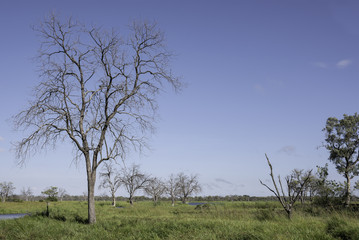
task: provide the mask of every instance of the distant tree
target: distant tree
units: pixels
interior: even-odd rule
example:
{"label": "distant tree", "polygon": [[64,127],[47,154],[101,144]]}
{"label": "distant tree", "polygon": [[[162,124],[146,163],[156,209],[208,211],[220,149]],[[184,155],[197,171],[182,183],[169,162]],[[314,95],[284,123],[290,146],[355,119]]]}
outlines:
{"label": "distant tree", "polygon": [[82,193],[82,197],[83,201],[84,201],[88,200],[88,192],[85,191]]}
{"label": "distant tree", "polygon": [[306,189],[308,196],[309,200],[312,202],[317,193],[318,189],[318,180],[316,176],[312,174],[311,173],[310,179],[309,177]]}
{"label": "distant tree", "polygon": [[150,196],[151,196],[155,204],[159,201],[157,200],[162,196],[166,189],[164,182],[159,179],[155,177],[148,180],[144,187],[144,191]]}
{"label": "distant tree", "polygon": [[273,169],[269,159],[265,154],[270,170],[270,175],[274,188],[274,190],[260,180],[260,183],[273,193],[277,198],[286,212],[289,219],[291,219],[293,207],[299,196],[302,191],[305,187],[310,178],[311,171],[312,170],[308,171],[297,183],[296,174],[292,174],[286,177],[285,178],[287,190],[287,196],[285,193],[281,179],[279,175],[278,178],[279,187],[275,180],[273,173]]}
{"label": "distant tree", "polygon": [[111,163],[105,163],[103,169],[102,173],[101,171],[100,173],[101,183],[100,181],[99,189],[108,188],[110,191],[112,199],[112,206],[116,207],[116,199],[115,194],[116,192],[119,188],[121,183],[119,174],[116,169],[115,169]]}
{"label": "distant tree", "polygon": [[198,180],[198,175],[193,175],[189,176],[184,174],[185,173],[179,173],[176,179],[178,187],[178,192],[182,200],[182,203],[186,203],[189,196],[190,196],[194,193],[197,193],[201,191],[201,187]]}
{"label": "distant tree", "polygon": [[156,115],[157,103],[156,98],[167,83],[176,90],[180,89],[180,81],[172,73],[169,62],[172,55],[166,48],[164,35],[159,29],[155,23],[135,22],[131,25],[127,36],[122,36],[114,30],[107,31],[100,27],[84,25],[71,18],[63,20],[55,15],[51,15],[34,28],[40,39],[40,46],[38,59],[41,82],[34,89],[34,98],[26,109],[14,117],[16,127],[28,129],[30,133],[16,145],[17,156],[22,163],[27,156],[47,146],[56,146],[59,141],[68,140],[74,147],[77,160],[83,159],[87,175],[88,219],[90,224],[96,223],[95,204],[95,187],[98,168],[102,163],[123,156],[132,149],[141,149],[146,146],[145,135],[153,130],[153,125]]}
{"label": "distant tree", "polygon": [[51,186],[51,187],[46,188],[45,190],[41,192],[42,194],[47,196],[46,200],[49,201],[57,201],[58,199],[57,200],[58,194],[58,187]]}
{"label": "distant tree", "polygon": [[15,189],[15,187],[14,187],[12,182],[1,182],[0,185],[0,196],[2,200],[2,202],[6,202],[6,200],[9,196],[13,194],[13,192]]}
{"label": "distant tree", "polygon": [[166,192],[169,196],[171,200],[172,206],[174,206],[176,198],[179,194],[179,185],[176,176],[173,174],[172,173],[169,177],[169,178],[166,183]]}
{"label": "distant tree", "polygon": [[327,119],[326,126],[323,130],[326,135],[326,144],[324,145],[330,154],[329,159],[335,166],[338,172],[344,176],[346,180],[344,184],[345,186],[345,205],[349,207],[351,196],[351,179],[359,174],[359,116],[356,112],[353,116],[344,114],[342,119],[338,120],[336,117],[331,117]]}
{"label": "distant tree", "polygon": [[21,194],[25,201],[29,201],[33,196],[33,192],[30,187],[26,188],[28,189],[24,188],[21,190]]}
{"label": "distant tree", "polygon": [[137,190],[142,189],[143,189],[146,183],[150,180],[150,176],[146,174],[141,172],[140,169],[139,165],[137,165],[133,164],[130,168],[123,168],[119,178],[120,178],[120,182],[122,183],[129,195],[129,201],[132,206],[133,204],[133,197]]}
{"label": "distant tree", "polygon": [[59,188],[58,191],[58,199],[59,197],[60,201],[63,201],[63,198],[67,195],[67,191],[63,188]]}

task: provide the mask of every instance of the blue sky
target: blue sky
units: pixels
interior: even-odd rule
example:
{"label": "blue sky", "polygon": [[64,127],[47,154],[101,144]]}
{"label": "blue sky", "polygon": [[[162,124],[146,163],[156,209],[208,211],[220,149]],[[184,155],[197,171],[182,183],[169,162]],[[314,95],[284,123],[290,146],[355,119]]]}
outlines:
{"label": "blue sky", "polygon": [[[10,143],[21,139],[25,134],[12,129],[11,117],[25,107],[31,96],[31,89],[40,81],[33,60],[39,46],[38,38],[31,28],[42,20],[49,12],[54,11],[64,17],[73,16],[85,23],[126,30],[126,26],[134,19],[156,20],[166,35],[168,48],[177,54],[172,63],[173,70],[188,85],[181,94],[176,94],[169,89],[158,98],[160,107],[156,133],[150,140],[151,149],[142,154],[132,153],[126,161],[140,163],[143,170],[155,176],[165,178],[172,173],[184,172],[198,174],[203,187],[202,195],[244,194],[261,196],[270,194],[257,179],[267,180],[269,173],[264,154],[268,154],[274,167],[275,174],[286,175],[294,168],[311,169],[328,162],[328,152],[320,147],[324,139],[323,129],[327,118],[333,116],[340,118],[344,114],[353,114],[358,111],[359,67],[359,1],[167,1],[18,1],[2,1],[0,8],[0,110],[0,181],[12,181],[19,192],[22,187],[31,187],[37,195],[47,186],[63,187],[71,194],[82,194],[86,189],[86,179],[84,165],[75,166],[72,162],[72,148],[65,143],[30,158],[24,168],[17,167]],[[331,166],[330,173],[333,179],[343,180]]]}

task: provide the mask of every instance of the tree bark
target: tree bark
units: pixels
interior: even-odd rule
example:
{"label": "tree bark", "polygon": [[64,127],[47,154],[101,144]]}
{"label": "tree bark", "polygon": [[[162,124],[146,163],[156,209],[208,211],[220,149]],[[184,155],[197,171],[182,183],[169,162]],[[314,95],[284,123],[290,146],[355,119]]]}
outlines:
{"label": "tree bark", "polygon": [[92,224],[96,223],[95,204],[95,200],[94,195],[96,176],[96,172],[88,172],[88,212],[88,223],[91,224]]}
{"label": "tree bark", "polygon": [[288,219],[291,220],[292,214],[292,213],[291,209],[288,209],[286,210]]}
{"label": "tree bark", "polygon": [[350,203],[350,177],[348,173],[346,173],[345,176],[347,181],[346,188],[345,203],[345,207],[349,207]]}
{"label": "tree bark", "polygon": [[115,208],[116,204],[115,193],[112,193],[112,206],[114,206]]}

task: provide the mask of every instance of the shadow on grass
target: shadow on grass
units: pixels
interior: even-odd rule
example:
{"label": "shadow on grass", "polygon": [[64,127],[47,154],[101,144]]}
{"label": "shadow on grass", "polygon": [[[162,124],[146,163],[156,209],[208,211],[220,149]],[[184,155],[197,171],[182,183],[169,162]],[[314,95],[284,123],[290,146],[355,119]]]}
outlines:
{"label": "shadow on grass", "polygon": [[47,211],[41,211],[43,212],[38,212],[32,215],[33,216],[39,216],[44,217],[55,220],[64,222],[69,221],[76,222],[82,224],[88,224],[88,218],[83,217],[77,214],[74,215],[68,214],[52,213],[53,212],[48,213]]}

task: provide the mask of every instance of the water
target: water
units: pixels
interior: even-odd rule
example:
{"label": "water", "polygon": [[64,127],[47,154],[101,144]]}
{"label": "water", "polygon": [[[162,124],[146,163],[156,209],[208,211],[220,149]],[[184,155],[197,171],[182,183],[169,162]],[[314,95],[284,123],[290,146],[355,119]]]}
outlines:
{"label": "water", "polygon": [[29,214],[0,214],[0,220],[14,219],[23,217]]}
{"label": "water", "polygon": [[205,203],[191,202],[189,203],[188,204],[188,205],[195,206],[199,205],[203,205],[207,203]]}

